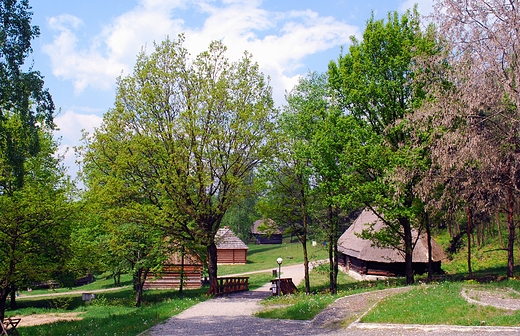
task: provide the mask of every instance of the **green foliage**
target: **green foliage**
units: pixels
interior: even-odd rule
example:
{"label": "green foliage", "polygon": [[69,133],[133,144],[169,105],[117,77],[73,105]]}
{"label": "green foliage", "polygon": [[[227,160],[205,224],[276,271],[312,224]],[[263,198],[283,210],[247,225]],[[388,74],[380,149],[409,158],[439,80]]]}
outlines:
{"label": "green foliage", "polygon": [[232,205],[228,211],[227,211],[222,220],[221,226],[229,226],[232,231],[243,241],[248,241],[251,236],[251,227],[256,219],[257,220],[260,216],[257,212],[256,208],[257,196],[250,196],[246,198],[240,203]]}
{"label": "green foliage", "polygon": [[40,150],[39,126],[52,127],[54,105],[51,97],[47,90],[43,88],[43,78],[38,71],[34,71],[31,66],[26,72],[25,60],[32,51],[31,41],[39,35],[39,28],[31,25],[32,12],[27,0],[1,0],[0,5],[0,168],[1,172],[0,185],[1,190],[23,187],[26,170],[25,161],[36,155]]}
{"label": "green foliage", "polygon": [[27,285],[32,282],[43,281],[51,279],[66,280],[61,276],[68,272],[65,266],[69,251],[70,224],[74,208],[70,199],[72,187],[69,180],[65,177],[60,157],[55,158],[56,145],[49,130],[41,128],[39,132],[40,151],[34,156],[24,160],[24,183],[21,187],[4,189],[0,196],[0,284],[1,315],[3,311],[5,300],[12,288],[19,288]]}
{"label": "green foliage", "polygon": [[422,203],[414,189],[429,164],[428,156],[422,145],[416,146],[412,133],[407,126],[406,118],[415,112],[424,98],[423,84],[415,80],[414,57],[435,52],[435,40],[428,34],[422,32],[418,13],[416,9],[400,15],[396,12],[389,13],[386,21],[372,18],[368,21],[362,41],[353,40],[348,53],[339,57],[338,61],[329,63],[329,85],[344,114],[349,116],[344,119],[345,126],[341,141],[343,148],[339,159],[343,168],[341,185],[345,191],[337,197],[342,205],[351,208],[361,205],[369,207],[381,216],[389,229],[375,235],[371,232],[365,232],[365,236],[381,246],[390,246],[402,250],[406,257],[406,273],[409,283],[413,283],[412,263],[411,258],[412,250],[411,227],[419,226],[423,208]]}
{"label": "green foliage", "polygon": [[[163,231],[164,236],[176,241],[169,245],[178,249],[196,249],[201,245],[207,248],[210,281],[217,276],[215,235],[226,212],[251,194],[253,186],[250,182],[251,173],[256,166],[274,154],[274,140],[270,136],[274,128],[272,120],[275,115],[270,87],[247,51],[238,62],[229,62],[225,56],[226,48],[220,41],[212,42],[207,50],[192,59],[183,45],[184,36],[180,36],[178,41],[166,40],[156,45],[153,53],[139,53],[132,75],[118,79],[116,106],[105,114],[103,124],[87,142],[85,157],[86,184],[91,190],[98,189],[100,199],[107,193],[113,196],[112,204],[128,208],[128,200],[140,205],[140,209],[132,214],[150,214],[149,222]],[[130,213],[121,215],[125,220],[130,221]],[[154,232],[148,224],[145,231]],[[155,241],[161,240],[156,234]]]}

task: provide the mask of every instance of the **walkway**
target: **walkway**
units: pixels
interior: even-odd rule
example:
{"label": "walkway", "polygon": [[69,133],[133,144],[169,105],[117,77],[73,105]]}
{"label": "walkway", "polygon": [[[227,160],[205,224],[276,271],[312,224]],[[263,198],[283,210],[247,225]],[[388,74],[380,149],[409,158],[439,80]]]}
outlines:
{"label": "walkway", "polygon": [[[251,315],[261,308],[259,301],[271,295],[269,283],[253,291],[238,293],[217,297],[198,304],[171,318],[165,322],[155,326],[144,332],[139,336],[196,335],[218,336],[233,335],[241,336],[250,335],[359,335],[375,336],[412,335],[468,335],[476,334],[480,335],[511,336],[520,334],[520,328],[439,326],[377,324],[359,323],[359,318],[376,303],[383,298],[397,291],[409,290],[405,288],[400,288],[354,295],[340,299],[326,309],[311,321],[274,320],[258,318]],[[303,265],[298,265],[282,267],[282,278],[292,278],[295,285],[303,279]],[[345,321],[349,321],[347,326],[341,324]]]}

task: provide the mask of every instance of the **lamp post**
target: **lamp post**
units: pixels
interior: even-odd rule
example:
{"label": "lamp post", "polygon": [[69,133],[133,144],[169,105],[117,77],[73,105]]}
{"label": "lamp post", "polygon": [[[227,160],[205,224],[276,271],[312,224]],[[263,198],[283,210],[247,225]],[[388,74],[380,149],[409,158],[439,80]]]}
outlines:
{"label": "lamp post", "polygon": [[281,271],[281,265],[283,261],[284,260],[280,257],[276,259],[279,266],[278,273],[278,296],[280,296],[281,288],[281,277],[280,279]]}

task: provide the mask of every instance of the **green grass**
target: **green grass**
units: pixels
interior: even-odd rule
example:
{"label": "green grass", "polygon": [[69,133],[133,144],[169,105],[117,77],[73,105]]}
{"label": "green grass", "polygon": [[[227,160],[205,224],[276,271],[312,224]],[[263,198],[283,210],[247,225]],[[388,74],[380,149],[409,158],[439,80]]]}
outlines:
{"label": "green grass", "polygon": [[[472,245],[472,250],[471,263],[473,272],[476,277],[485,277],[491,275],[501,275],[505,276],[507,273],[507,251],[502,248],[499,243],[498,236],[488,236],[486,242],[479,247]],[[451,280],[466,280],[468,275],[467,254],[467,239],[464,237],[464,243],[459,252],[453,255],[451,260],[442,261],[442,268],[447,274]],[[450,239],[449,233],[446,230],[439,232],[438,236],[434,238],[444,250],[448,246]],[[502,235],[503,245],[507,244],[507,233],[505,230]],[[515,265],[520,264],[520,255],[515,252]]]}
{"label": "green grass", "polygon": [[[474,326],[483,324],[493,326],[520,326],[520,312],[513,312],[487,306],[482,306],[468,303],[460,294],[465,283],[454,283],[446,282],[441,284],[426,286],[419,286],[408,292],[389,297],[380,302],[375,308],[362,318],[362,322],[381,323],[418,324],[440,324]],[[494,285],[487,285],[487,289],[495,287]]]}
{"label": "green grass", "polygon": [[[44,311],[48,313],[65,312],[77,312],[81,313],[82,320],[78,321],[57,322],[52,324],[29,327],[17,327],[20,336],[46,335],[135,335],[208,298],[205,294],[209,288],[205,287],[197,290],[185,290],[181,297],[177,291],[166,291],[160,290],[146,291],[144,295],[144,305],[140,308],[134,308],[133,303],[133,290],[125,289],[115,292],[110,292],[98,295],[91,303],[86,305],[81,302],[81,297],[73,297],[67,309],[60,309],[42,308],[47,300],[36,298],[32,300],[24,300],[25,306],[16,311],[11,311],[9,315],[25,315],[30,312],[39,313]],[[35,311],[30,307],[37,307],[41,307]]]}
{"label": "green grass", "polygon": [[[302,245],[298,242],[291,243],[261,245],[251,244],[247,253],[247,263],[244,265],[218,265],[218,272],[219,276],[231,274],[238,274],[260,270],[277,269],[278,267],[276,260],[279,256],[283,258],[283,265],[303,264],[303,258]],[[308,256],[310,261],[322,260],[328,258],[327,248],[319,246],[313,247],[308,243]]]}

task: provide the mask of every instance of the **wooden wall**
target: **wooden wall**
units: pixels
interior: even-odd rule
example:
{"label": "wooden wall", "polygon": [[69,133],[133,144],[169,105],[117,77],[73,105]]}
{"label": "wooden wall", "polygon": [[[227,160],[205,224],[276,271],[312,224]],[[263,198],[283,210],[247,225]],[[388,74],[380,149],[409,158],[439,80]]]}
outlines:
{"label": "wooden wall", "polygon": [[[163,272],[157,275],[153,274],[148,274],[147,278],[144,285],[144,289],[178,289],[180,285],[181,265],[169,265],[163,267]],[[189,289],[200,288],[202,285],[202,265],[184,265],[184,282],[183,289]]]}
{"label": "wooden wall", "polygon": [[218,249],[217,252],[217,264],[245,264],[246,260],[247,250],[243,249]]}

